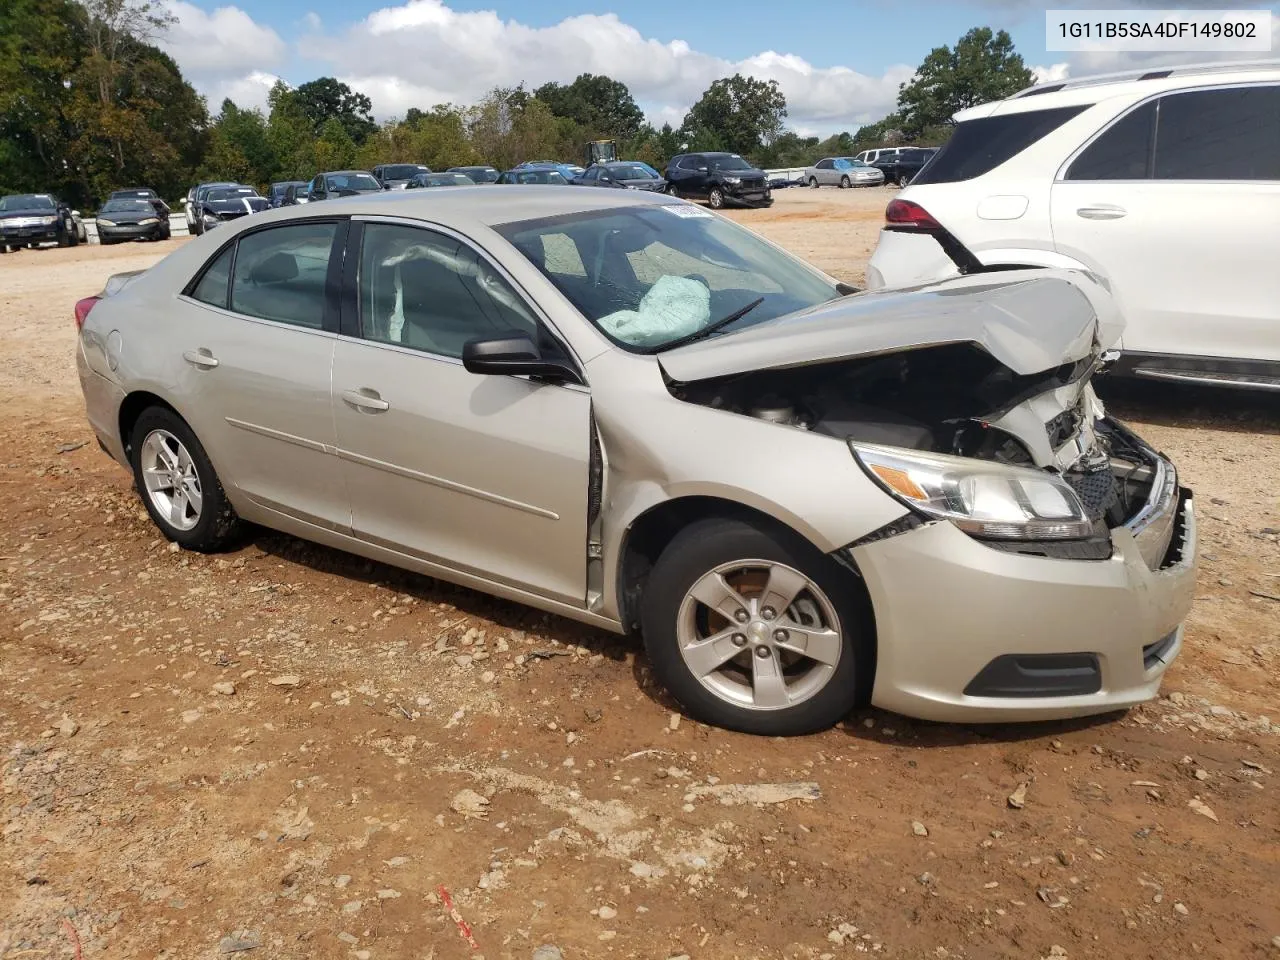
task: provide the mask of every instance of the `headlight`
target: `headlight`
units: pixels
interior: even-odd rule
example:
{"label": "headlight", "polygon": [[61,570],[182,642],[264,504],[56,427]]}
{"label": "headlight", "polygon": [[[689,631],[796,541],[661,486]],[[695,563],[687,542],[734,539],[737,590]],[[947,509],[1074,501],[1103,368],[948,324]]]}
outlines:
{"label": "headlight", "polygon": [[207,222],[218,222],[218,217],[208,212],[206,212],[202,215],[202,219]]}
{"label": "headlight", "polygon": [[737,185],[741,183],[741,178],[739,177],[728,176],[724,178],[726,183],[733,185]]}
{"label": "headlight", "polygon": [[113,227],[117,225],[114,221],[112,221],[105,219],[99,218],[97,221],[97,225],[100,227],[104,226],[109,227]]}
{"label": "headlight", "polygon": [[158,218],[145,218],[139,221],[140,225],[148,225],[153,224],[158,222]]}
{"label": "headlight", "polygon": [[57,223],[59,218],[56,216],[43,216],[38,218],[38,222],[44,225],[53,225]]}
{"label": "headlight", "polygon": [[1094,529],[1073,489],[1056,476],[1040,470],[1007,466],[998,463],[877,445],[850,442],[852,451],[869,474],[893,497],[927,515],[950,521],[967,533],[980,537],[1021,540],[1056,540],[1088,538]]}

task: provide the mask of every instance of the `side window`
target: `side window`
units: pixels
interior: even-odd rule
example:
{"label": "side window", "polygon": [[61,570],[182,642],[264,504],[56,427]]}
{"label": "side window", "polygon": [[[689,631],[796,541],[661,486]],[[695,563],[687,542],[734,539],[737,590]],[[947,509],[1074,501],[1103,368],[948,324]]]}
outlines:
{"label": "side window", "polygon": [[270,228],[244,236],[239,241],[231,287],[231,310],[250,316],[315,329],[322,328],[325,305],[325,282],[337,224],[330,223],[307,223]]}
{"label": "side window", "polygon": [[596,180],[600,172],[598,167],[592,167],[585,171],[581,178],[590,181]]}
{"label": "side window", "polygon": [[203,274],[190,293],[193,299],[224,309],[227,307],[228,283],[234,243],[221,252],[212,263],[207,266]]}
{"label": "side window", "polygon": [[1147,178],[1157,105],[1152,100],[1124,116],[1107,129],[1089,145],[1071,165],[1065,179],[1071,181],[1133,180]]}
{"label": "side window", "polygon": [[359,290],[363,339],[406,346],[460,359],[464,343],[517,329],[539,339],[539,325],[521,298],[497,272],[469,246],[450,237],[417,228],[386,224],[368,224],[365,228],[360,261]]}
{"label": "side window", "polygon": [[1167,95],[1159,101],[1153,177],[1164,180],[1280,180],[1280,86],[1263,86],[1198,91]]}
{"label": "side window", "polygon": [[824,170],[833,168],[833,162],[829,159],[823,159],[816,165],[818,169],[822,169]]}
{"label": "side window", "polygon": [[1085,105],[1003,114],[958,123],[949,141],[934,157],[932,162],[915,177],[913,184],[956,182],[972,179],[987,173],[1020,153],[1086,109]]}

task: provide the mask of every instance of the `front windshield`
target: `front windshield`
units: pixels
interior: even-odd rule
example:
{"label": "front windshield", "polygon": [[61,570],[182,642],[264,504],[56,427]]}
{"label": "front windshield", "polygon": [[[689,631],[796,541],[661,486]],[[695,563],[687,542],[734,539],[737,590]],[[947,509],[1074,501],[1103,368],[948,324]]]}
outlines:
{"label": "front windshield", "polygon": [[834,166],[838,169],[844,169],[861,168],[869,166],[869,165],[859,160],[852,158],[837,158],[834,162]]}
{"label": "front windshield", "polygon": [[47,195],[14,195],[0,198],[0,211],[33,210],[55,210],[56,207],[51,197]]}
{"label": "front windshield", "polygon": [[714,157],[710,158],[712,168],[723,171],[746,170],[755,169],[738,155],[728,155],[730,156]]}
{"label": "front windshield", "polygon": [[153,205],[145,200],[133,199],[118,199],[108,201],[101,209],[99,213],[148,212],[155,215],[155,209]]}
{"label": "front windshield", "polygon": [[561,173],[555,170],[534,170],[532,171],[515,171],[515,182],[521,184],[546,184],[565,185],[569,182]]}
{"label": "front windshield", "polygon": [[834,285],[742,227],[690,204],[638,205],[514,223],[496,228],[561,291],[589,321],[622,347],[636,352],[657,352],[760,299],[760,303],[726,329],[727,333],[831,300],[839,295]]}
{"label": "front windshield", "polygon": [[621,165],[612,165],[606,169],[613,178],[623,180],[635,180],[654,179],[658,177],[657,173],[650,168],[640,164],[625,164]]}
{"label": "front windshield", "polygon": [[211,190],[208,196],[208,200],[213,201],[217,201],[234,200],[244,198],[253,198],[258,196],[256,190],[248,187],[242,187],[240,188],[228,188]]}
{"label": "front windshield", "polygon": [[328,189],[336,191],[346,190],[365,191],[381,190],[381,186],[372,175],[365,173],[357,173],[355,174],[340,174],[327,177]]}

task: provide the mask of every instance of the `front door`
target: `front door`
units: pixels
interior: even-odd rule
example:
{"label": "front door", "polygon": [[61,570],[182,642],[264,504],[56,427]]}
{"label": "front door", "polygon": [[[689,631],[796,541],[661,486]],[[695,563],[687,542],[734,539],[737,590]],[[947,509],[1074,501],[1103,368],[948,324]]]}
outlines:
{"label": "front door", "polygon": [[590,415],[590,396],[583,387],[536,381],[524,377],[474,375],[460,361],[464,342],[518,329],[551,349],[559,347],[523,299],[484,256],[456,236],[401,223],[369,221],[352,241],[350,256],[358,256],[358,337],[339,337],[334,359],[333,419],[352,506],[352,525],[357,537],[468,574],[580,606],[585,604]]}
{"label": "front door", "polygon": [[1055,248],[1108,277],[1126,319],[1123,348],[1130,352],[1280,361],[1280,273],[1271,267],[1280,251],[1280,86],[1252,85],[1170,94],[1137,107],[1106,130],[1074,160],[1052,190],[1052,220]]}
{"label": "front door", "polygon": [[285,224],[248,233],[226,247],[178,302],[173,335],[163,341],[174,354],[166,360],[175,401],[206,449],[233,499],[239,493],[262,507],[331,529],[349,528],[349,503],[334,453],[334,431],[330,400],[330,373],[336,334],[336,310],[326,317],[326,281],[335,238],[345,232],[345,223],[333,221]]}

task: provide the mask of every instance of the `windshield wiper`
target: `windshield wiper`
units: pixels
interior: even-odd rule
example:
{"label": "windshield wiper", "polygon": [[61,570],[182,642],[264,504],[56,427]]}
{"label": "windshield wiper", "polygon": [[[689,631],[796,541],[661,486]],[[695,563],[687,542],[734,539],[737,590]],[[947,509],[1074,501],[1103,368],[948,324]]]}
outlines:
{"label": "windshield wiper", "polygon": [[703,328],[681,337],[663,344],[660,349],[664,351],[703,339],[743,317],[764,302],[765,298],[762,296],[726,316],[715,321]]}

